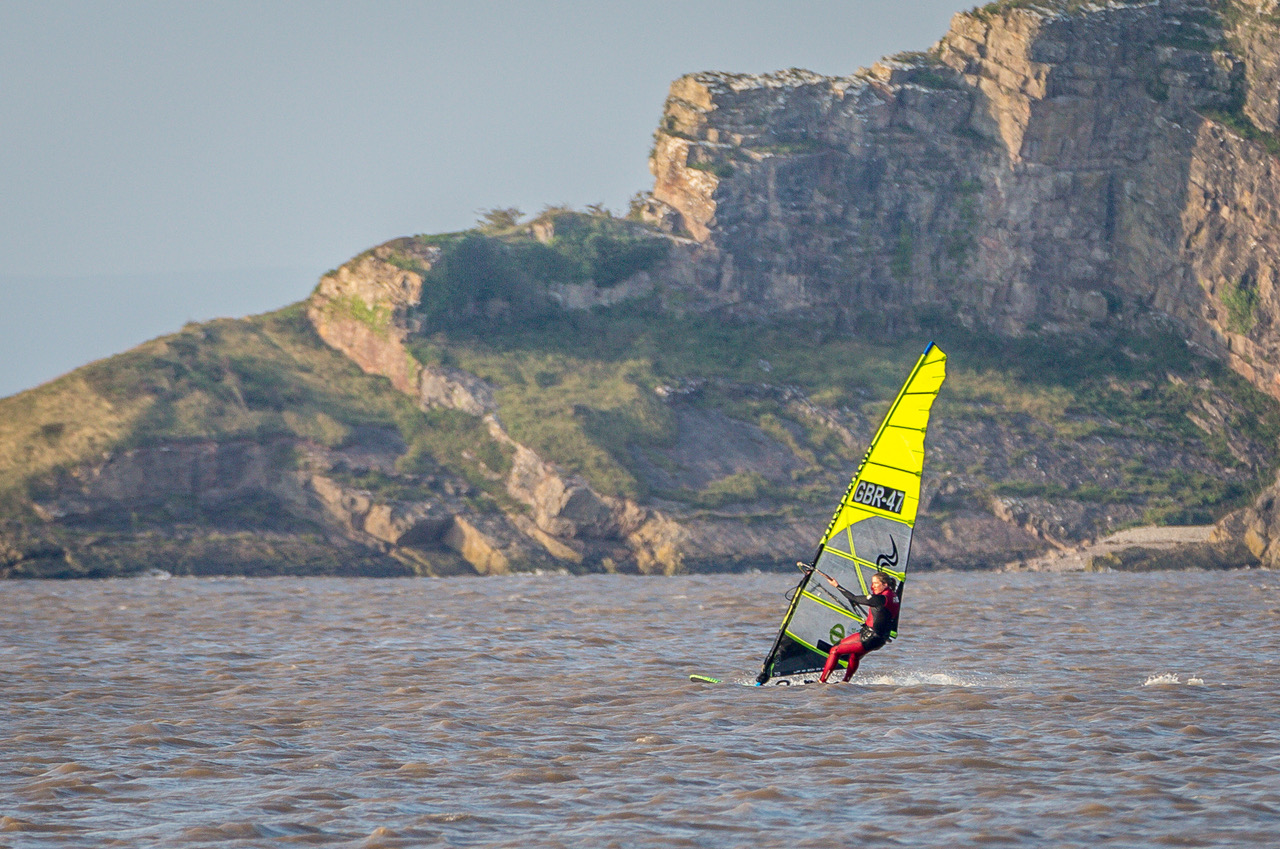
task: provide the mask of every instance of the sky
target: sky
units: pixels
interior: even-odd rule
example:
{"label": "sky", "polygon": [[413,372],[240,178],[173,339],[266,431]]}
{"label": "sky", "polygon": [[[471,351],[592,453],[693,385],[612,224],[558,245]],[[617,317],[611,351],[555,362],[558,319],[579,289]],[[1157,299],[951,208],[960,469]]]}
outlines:
{"label": "sky", "polygon": [[623,213],[631,196],[652,186],[646,160],[670,81],[704,69],[756,73],[794,67],[843,76],[897,51],[926,49],[946,32],[951,15],[974,4],[963,0],[740,0],[505,2],[364,2],[0,0],[0,397],[34,386],[76,367],[200,320],[268,311],[305,298],[321,274],[368,248],[398,236],[464,230],[487,208],[516,207],[531,215],[549,205],[602,205]]}

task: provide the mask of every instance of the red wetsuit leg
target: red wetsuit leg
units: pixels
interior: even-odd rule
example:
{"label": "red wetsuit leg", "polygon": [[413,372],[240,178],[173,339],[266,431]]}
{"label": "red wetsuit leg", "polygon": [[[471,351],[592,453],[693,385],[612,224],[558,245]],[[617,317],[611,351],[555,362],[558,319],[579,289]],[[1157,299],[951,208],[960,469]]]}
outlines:
{"label": "red wetsuit leg", "polygon": [[[859,634],[856,634],[845,638],[830,649],[820,681],[826,683],[830,673],[840,658],[846,655],[850,655],[849,663],[850,669],[856,670],[859,658],[864,652]],[[853,672],[848,672],[843,680],[848,681]]]}
{"label": "red wetsuit leg", "polygon": [[831,671],[837,663],[838,655],[838,646],[833,646],[830,650],[821,675],[819,679],[821,683],[826,683]]}
{"label": "red wetsuit leg", "polygon": [[847,663],[847,667],[842,681],[848,682],[858,669],[861,657],[867,653],[867,651],[858,637],[858,643],[855,649],[851,651]]}

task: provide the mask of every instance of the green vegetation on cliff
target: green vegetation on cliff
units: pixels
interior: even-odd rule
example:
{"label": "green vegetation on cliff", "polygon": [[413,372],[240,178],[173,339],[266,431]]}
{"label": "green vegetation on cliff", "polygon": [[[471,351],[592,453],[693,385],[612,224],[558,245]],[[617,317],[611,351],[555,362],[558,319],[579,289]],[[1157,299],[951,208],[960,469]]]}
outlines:
{"label": "green vegetation on cliff", "polygon": [[466,327],[482,334],[491,325],[516,322],[526,324],[556,312],[554,302],[548,298],[548,285],[591,283],[606,290],[665,259],[670,243],[635,223],[610,217],[552,210],[539,217],[532,225],[497,234],[475,231],[458,234],[415,237],[415,243],[440,248],[440,257],[428,269],[412,256],[404,255],[392,261],[425,277],[423,297],[415,313],[430,326]]}
{"label": "green vegetation on cliff", "polygon": [[[500,409],[513,437],[586,478],[602,492],[636,498],[661,497],[700,506],[763,501],[798,511],[840,487],[860,455],[865,431],[843,438],[800,400],[849,413],[846,420],[868,429],[880,418],[904,371],[930,335],[951,354],[951,377],[937,409],[939,428],[995,423],[1037,444],[1018,448],[1012,461],[967,470],[964,457],[940,453],[937,470],[973,474],[980,494],[1042,496],[1132,506],[1137,519],[1158,523],[1208,522],[1260,491],[1277,465],[1280,412],[1277,404],[1218,363],[1192,354],[1175,332],[1084,339],[1046,335],[1021,340],[995,337],[938,322],[929,333],[914,332],[886,345],[875,333],[808,321],[736,322],[710,314],[670,314],[653,299],[586,311],[540,310],[535,318],[433,331],[412,344],[421,361],[460,367],[497,386]],[[683,405],[711,409],[756,427],[787,448],[798,462],[786,487],[741,474],[710,481],[698,489],[660,487],[645,469],[666,464],[678,438],[673,405],[659,396],[669,392]],[[1055,481],[1023,463],[1034,451],[1056,457]]]}

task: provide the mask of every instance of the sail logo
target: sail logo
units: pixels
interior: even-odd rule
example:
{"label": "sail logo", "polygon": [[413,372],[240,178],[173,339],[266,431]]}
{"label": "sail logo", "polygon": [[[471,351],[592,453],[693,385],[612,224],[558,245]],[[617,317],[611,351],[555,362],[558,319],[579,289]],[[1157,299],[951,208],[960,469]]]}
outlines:
{"label": "sail logo", "polygon": [[898,562],[898,551],[895,539],[894,541],[891,536],[890,540],[892,547],[892,552],[888,554],[882,553],[877,557],[876,564],[879,569],[896,569]]}
{"label": "sail logo", "polygon": [[901,490],[883,486],[866,481],[860,481],[855,489],[852,500],[855,503],[900,515],[906,494]]}

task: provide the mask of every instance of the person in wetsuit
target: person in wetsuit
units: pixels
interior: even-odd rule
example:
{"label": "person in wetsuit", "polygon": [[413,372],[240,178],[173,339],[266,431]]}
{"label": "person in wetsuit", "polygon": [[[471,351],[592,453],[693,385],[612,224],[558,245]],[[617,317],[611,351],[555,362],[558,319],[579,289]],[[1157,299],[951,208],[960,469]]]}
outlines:
{"label": "person in wetsuit", "polygon": [[877,572],[871,578],[871,595],[865,596],[855,594],[844,588],[832,577],[824,575],[829,584],[847,598],[851,604],[864,606],[868,612],[864,623],[859,633],[846,637],[830,649],[820,680],[825,684],[831,672],[841,658],[847,658],[847,667],[842,681],[848,682],[856,671],[862,656],[883,646],[896,626],[899,609],[899,602],[894,592],[894,580],[885,573]]}

